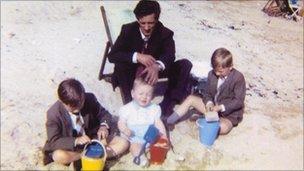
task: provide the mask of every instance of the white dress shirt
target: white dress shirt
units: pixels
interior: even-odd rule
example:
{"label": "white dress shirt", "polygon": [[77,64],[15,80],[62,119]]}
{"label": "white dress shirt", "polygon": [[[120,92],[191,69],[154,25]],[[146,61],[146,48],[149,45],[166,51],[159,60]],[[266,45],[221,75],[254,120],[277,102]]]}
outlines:
{"label": "white dress shirt", "polygon": [[[135,52],[134,52],[132,57],[132,61],[133,63],[137,63],[137,54],[139,53]],[[165,66],[162,61],[158,60],[156,61],[160,66],[162,71],[163,70],[165,69]],[[139,29],[141,36],[143,40],[146,38],[145,36],[140,29]],[[149,36],[148,40],[150,38]]]}

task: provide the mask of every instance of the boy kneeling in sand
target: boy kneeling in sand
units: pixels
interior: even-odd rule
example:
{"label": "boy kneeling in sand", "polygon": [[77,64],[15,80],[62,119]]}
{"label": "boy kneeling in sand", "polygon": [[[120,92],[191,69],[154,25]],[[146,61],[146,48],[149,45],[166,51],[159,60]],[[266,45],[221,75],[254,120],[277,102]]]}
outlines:
{"label": "boy kneeling in sand", "polygon": [[[161,110],[160,106],[156,104],[152,104],[151,101],[153,98],[153,91],[154,87],[145,82],[141,76],[135,79],[131,93],[133,100],[120,108],[119,112],[119,116],[118,127],[120,131],[131,143],[130,147],[130,151],[133,156],[134,157],[138,156],[143,145],[145,141],[144,138],[145,134],[148,129],[149,125],[154,125],[159,131],[162,138],[167,139],[166,132],[163,122],[160,118],[161,114]],[[144,167],[149,164],[145,155],[141,155],[139,166],[140,165]]]}
{"label": "boy kneeling in sand", "polygon": [[175,111],[167,120],[167,123],[172,125],[182,116],[188,111],[190,107],[193,107],[200,112],[206,114],[206,112],[211,111],[218,112],[220,120],[220,134],[228,134],[232,128],[238,125],[238,123],[242,121],[244,109],[244,105],[246,86],[244,77],[242,73],[237,70],[233,68],[233,64],[232,55],[227,49],[223,48],[218,48],[212,55],[211,60],[211,64],[213,69],[209,72],[207,80],[207,92],[205,97],[200,97],[192,95],[188,96],[186,99]]}
{"label": "boy kneeling in sand", "polygon": [[47,140],[43,149],[44,155],[44,163],[45,165],[54,161],[61,164],[67,165],[74,161],[81,159],[81,152],[83,149],[85,144],[89,143],[92,138],[105,139],[108,144],[106,148],[108,158],[113,158],[127,150],[129,144],[125,139],[116,135],[118,130],[112,120],[111,114],[100,105],[95,96],[91,93],[86,93],[84,87],[78,80],[72,79],[66,79],[59,84],[58,91],[59,100],[53,104],[47,112],[46,131],[47,129]]}

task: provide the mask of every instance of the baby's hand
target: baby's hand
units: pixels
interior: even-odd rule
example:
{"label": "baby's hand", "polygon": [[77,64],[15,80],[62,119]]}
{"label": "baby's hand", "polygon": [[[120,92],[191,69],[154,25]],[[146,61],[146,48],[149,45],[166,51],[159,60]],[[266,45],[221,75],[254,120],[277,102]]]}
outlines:
{"label": "baby's hand", "polygon": [[125,135],[129,137],[135,136],[134,135],[134,134],[130,129],[126,129],[124,132]]}
{"label": "baby's hand", "polygon": [[170,145],[168,139],[166,135],[161,135],[161,136],[154,146],[164,148],[169,148]]}
{"label": "baby's hand", "polygon": [[159,137],[162,139],[164,139],[168,141],[168,139],[166,135],[163,134]]}

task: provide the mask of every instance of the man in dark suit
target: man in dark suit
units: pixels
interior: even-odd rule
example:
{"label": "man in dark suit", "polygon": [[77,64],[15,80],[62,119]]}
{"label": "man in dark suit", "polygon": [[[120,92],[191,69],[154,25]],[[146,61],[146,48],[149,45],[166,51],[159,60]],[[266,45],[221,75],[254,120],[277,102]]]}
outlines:
{"label": "man in dark suit", "polygon": [[186,86],[188,81],[192,65],[190,61],[186,59],[175,61],[175,44],[173,38],[173,32],[167,28],[159,21],[160,9],[158,2],[150,0],[141,0],[133,11],[138,21],[123,25],[119,36],[118,37],[109,54],[109,61],[115,64],[114,73],[112,82],[115,89],[119,85],[125,98],[123,103],[127,103],[132,100],[131,93],[132,84],[136,76],[145,75],[145,79],[149,84],[153,85],[157,82],[159,78],[168,77],[169,84],[163,99],[160,105],[164,116],[172,113],[174,105],[181,102],[188,94]]}
{"label": "man in dark suit", "polygon": [[114,157],[124,152],[128,147],[128,142],[124,139],[116,135],[118,132],[117,126],[113,121],[110,113],[99,104],[95,96],[91,93],[86,93],[81,83],[74,79],[68,79],[63,81],[59,84],[58,91],[59,100],[53,104],[47,112],[46,131],[47,129],[47,140],[43,149],[44,155],[44,165],[54,161],[58,163],[66,165],[81,158],[81,151],[85,144],[89,143],[92,138],[104,139],[108,144],[106,147],[107,154],[109,158]]}
{"label": "man in dark suit", "polygon": [[246,85],[245,80],[243,74],[234,68],[233,67],[233,63],[232,54],[227,49],[223,48],[219,48],[212,54],[211,61],[212,66],[213,70],[210,71],[208,75],[206,96],[200,97],[193,95],[188,96],[186,99],[167,120],[167,124],[171,125],[175,124],[178,119],[182,116],[188,111],[190,107],[193,107],[201,113],[209,114],[205,111],[213,111],[218,113],[220,122],[220,134],[224,135],[229,133],[232,128],[238,125],[238,123],[242,121],[243,117],[244,109],[244,103],[246,92]]}

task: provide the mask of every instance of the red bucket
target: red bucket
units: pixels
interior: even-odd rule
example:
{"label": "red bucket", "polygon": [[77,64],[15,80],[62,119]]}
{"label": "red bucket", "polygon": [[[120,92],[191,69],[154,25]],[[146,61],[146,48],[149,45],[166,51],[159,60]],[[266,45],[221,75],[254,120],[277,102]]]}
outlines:
{"label": "red bucket", "polygon": [[151,144],[150,151],[150,164],[159,165],[160,165],[165,161],[167,152],[168,152],[169,148],[169,144],[167,139],[160,137],[159,137],[157,141],[152,145]]}

